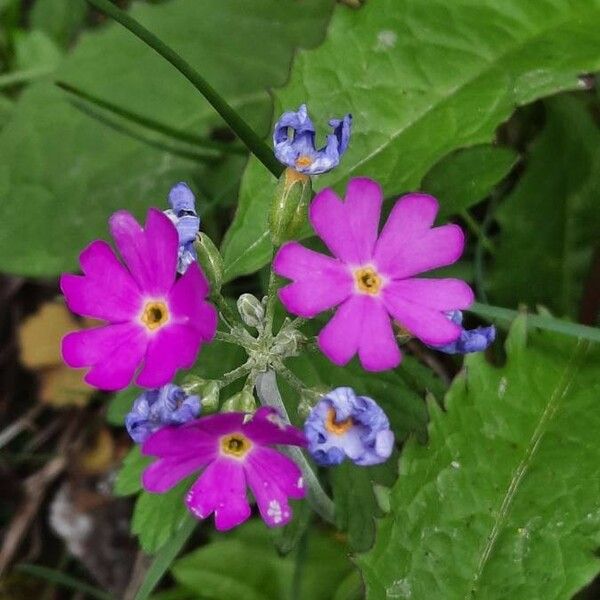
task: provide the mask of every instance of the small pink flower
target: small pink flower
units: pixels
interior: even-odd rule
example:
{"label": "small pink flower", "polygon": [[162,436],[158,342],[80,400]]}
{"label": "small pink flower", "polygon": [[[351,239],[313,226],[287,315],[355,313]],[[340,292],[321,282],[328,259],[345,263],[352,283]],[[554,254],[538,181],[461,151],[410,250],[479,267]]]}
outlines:
{"label": "small pink flower", "polygon": [[205,470],[188,491],[185,501],[188,508],[197,518],[204,519],[214,512],[216,529],[227,530],[240,524],[250,516],[251,511],[246,494],[246,486],[250,487],[263,519],[268,526],[283,526],[291,519],[292,513],[287,498],[301,499],[305,494],[302,473],[294,462],[268,446],[278,444],[305,446],[306,441],[301,431],[283,423],[275,409],[264,407],[258,410],[250,420],[245,413],[221,413],[190,422],[180,427],[166,427],[153,434],[143,445],[142,453],[160,458],[144,471],[142,480],[145,490],[156,493],[164,493],[197,470]]}
{"label": "small pink flower", "polygon": [[72,367],[91,367],[84,379],[91,385],[108,390],[126,388],[142,364],[137,380],[139,386],[158,388],[170,382],[178,368],[189,368],[193,365],[201,345],[214,337],[217,323],[217,311],[205,299],[209,291],[208,282],[197,264],[193,262],[182,277],[176,279],[178,248],[178,233],[171,221],[159,210],[149,209],[144,230],[129,212],[120,211],[113,214],[109,221],[111,233],[125,264],[121,263],[105,241],[94,241],[79,255],[83,276],[63,274],[60,284],[70,310],[78,314],[107,321],[105,326],[70,333],[63,338],[62,349],[65,362]]}
{"label": "small pink flower", "polygon": [[349,182],[344,202],[329,188],[316,195],[309,208],[309,219],[316,233],[325,243],[335,258],[307,249],[295,242],[285,244],[276,255],[272,266],[276,273],[294,281],[279,291],[279,296],[287,311],[309,319],[321,312],[338,306],[336,313],[319,334],[318,343],[324,354],[335,364],[344,365],[357,353],[364,368],[371,371],[380,371],[398,366],[401,357],[392,326],[392,320],[429,345],[446,345],[459,337],[461,328],[448,319],[447,311],[467,308],[473,301],[473,292],[462,280],[415,278],[417,274],[454,263],[462,253],[464,242],[462,230],[456,225],[432,226],[439,207],[434,197],[418,193],[408,194],[398,200],[380,234],[378,232],[383,195],[379,184],[367,178],[355,178]]}

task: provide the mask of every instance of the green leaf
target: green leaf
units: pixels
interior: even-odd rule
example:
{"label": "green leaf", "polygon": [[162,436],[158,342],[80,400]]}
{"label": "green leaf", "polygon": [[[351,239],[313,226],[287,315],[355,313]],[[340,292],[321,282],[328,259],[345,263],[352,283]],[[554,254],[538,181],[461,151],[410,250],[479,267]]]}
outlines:
{"label": "green leaf", "polygon": [[[387,198],[417,187],[430,168],[450,152],[463,147],[490,143],[498,125],[507,119],[516,107],[562,90],[581,88],[578,74],[600,70],[600,3],[596,0],[566,0],[527,2],[520,0],[432,0],[380,0],[367,3],[360,11],[338,6],[331,23],[326,42],[317,49],[298,53],[288,85],[277,93],[276,115],[307,102],[313,121],[322,133],[327,130],[327,120],[348,112],[354,115],[352,139],[346,155],[334,171],[315,180],[317,190],[330,185],[341,193],[349,176],[367,176],[380,180]],[[227,275],[231,277],[257,269],[270,257],[266,218],[276,181],[262,168],[250,164],[244,177],[237,215],[225,247]]]}
{"label": "green leaf", "polygon": [[[180,585],[202,593],[202,597],[208,600],[222,600],[226,598],[242,598],[246,600],[290,600],[296,557],[292,554],[285,557],[279,557],[273,546],[270,533],[261,521],[254,520],[225,535],[215,535],[211,543],[195,551],[176,562],[172,570],[174,577]],[[298,600],[329,600],[352,568],[340,543],[316,530],[311,530],[299,584]]]}
{"label": "green leaf", "polygon": [[600,485],[596,474],[600,456],[600,412],[597,405],[600,392],[599,348],[587,342],[545,332],[526,332],[526,317],[520,317],[513,325],[507,343],[507,363],[500,368],[489,365],[482,354],[467,356],[465,371],[454,382],[446,398],[446,412],[431,404],[430,438],[426,447],[409,441],[400,462],[400,477],[392,490],[390,514],[380,521],[374,550],[358,559],[368,586],[368,598],[432,598],[457,599],[567,600],[598,572],[600,564],[595,553],[600,543]]}
{"label": "green leaf", "polygon": [[184,497],[192,482],[191,478],[187,478],[168,492],[161,494],[155,494],[144,491],[140,493],[135,504],[132,522],[132,532],[139,537],[140,545],[146,553],[154,553],[162,547],[181,526],[188,514],[184,501]]}
{"label": "green leaf", "polygon": [[58,65],[62,57],[62,53],[51,38],[42,31],[33,30],[28,32],[19,32],[15,39],[15,65],[18,70],[34,70],[48,73],[54,70]]}
{"label": "green leaf", "polygon": [[132,385],[116,393],[110,400],[107,408],[106,419],[111,425],[120,426],[124,426],[125,416],[129,413],[136,398],[143,393],[143,390]]}
{"label": "green leaf", "polygon": [[380,508],[374,492],[374,484],[392,485],[397,477],[397,456],[393,455],[385,464],[373,467],[363,467],[357,466],[347,461],[329,470],[335,504],[336,526],[348,534],[348,542],[352,550],[356,552],[364,552],[372,546],[375,538],[375,517],[381,517],[383,513]]}
{"label": "green leaf", "polygon": [[[36,276],[54,274],[75,268],[77,252],[94,238],[107,236],[107,218],[114,210],[125,207],[141,218],[149,206],[165,206],[168,189],[175,181],[188,180],[197,193],[213,169],[155,147],[121,131],[126,126],[111,127],[75,107],[66,94],[45,82],[27,88],[0,134],[0,164],[8,168],[10,186],[0,197],[0,271]],[[266,132],[272,104],[267,88],[284,84],[295,46],[313,46],[321,40],[333,3],[320,0],[255,0],[250,11],[246,0],[225,0],[207,3],[194,0],[175,0],[155,6],[136,2],[131,13],[191,63],[200,67],[203,75],[259,132]],[[214,126],[221,124],[208,104],[170,65],[119,25],[111,25],[83,36],[80,44],[58,69],[56,78],[130,111],[176,128],[208,136]],[[229,183],[239,178],[240,160],[234,160],[235,167],[224,173],[221,179]],[[198,194],[200,209],[207,199],[203,194]],[[159,139],[152,137],[149,141],[156,144]]]}
{"label": "green leaf", "polygon": [[457,151],[444,158],[434,165],[424,178],[420,188],[436,197],[440,203],[440,211],[437,218],[440,222],[469,208],[487,197],[498,183],[507,176],[516,163],[518,156],[516,152],[510,148],[488,145],[479,145]]}
{"label": "green leaf", "polygon": [[114,488],[114,493],[119,496],[125,496],[134,494],[142,490],[141,476],[144,469],[152,462],[152,458],[141,454],[140,447],[136,444],[130,451],[124,459],[122,466],[117,476]]}
{"label": "green leaf", "polygon": [[547,120],[545,128],[531,149],[526,170],[515,189],[495,213],[501,228],[490,279],[493,302],[506,306],[514,306],[523,301],[531,305],[544,304],[559,315],[577,317],[583,286],[600,228],[600,212],[598,208],[598,190],[600,186],[600,132],[584,105],[575,97],[563,96],[546,103]]}

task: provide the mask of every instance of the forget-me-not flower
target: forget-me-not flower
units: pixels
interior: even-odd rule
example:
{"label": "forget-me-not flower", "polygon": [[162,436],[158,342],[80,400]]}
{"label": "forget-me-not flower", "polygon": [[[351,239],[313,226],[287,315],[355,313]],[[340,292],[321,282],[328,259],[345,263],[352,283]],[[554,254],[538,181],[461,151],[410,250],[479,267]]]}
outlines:
{"label": "forget-me-not flower", "polygon": [[385,462],[390,456],[394,447],[394,435],[390,428],[389,420],[384,412],[374,400],[365,396],[357,396],[353,389],[348,387],[341,387],[333,390],[323,397],[311,411],[304,425],[304,429],[308,444],[308,450],[317,463],[328,466],[340,464],[346,457],[359,466],[368,466]]}
{"label": "forget-me-not flower", "polygon": [[285,112],[277,122],[274,129],[273,136],[274,152],[277,159],[283,164],[304,175],[315,175],[329,171],[338,165],[341,157],[347,148],[351,131],[352,117],[349,113],[341,119],[331,119],[329,123],[333,130],[327,137],[326,145],[322,149],[317,149],[315,143],[315,128],[307,113],[307,107],[303,103],[297,111]]}

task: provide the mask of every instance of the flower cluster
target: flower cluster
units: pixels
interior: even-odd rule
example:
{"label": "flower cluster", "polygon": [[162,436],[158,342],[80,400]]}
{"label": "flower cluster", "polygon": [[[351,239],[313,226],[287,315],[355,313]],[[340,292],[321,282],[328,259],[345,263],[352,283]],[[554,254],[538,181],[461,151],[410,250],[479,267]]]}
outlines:
{"label": "flower cluster", "polygon": [[[275,274],[290,280],[277,294],[287,311],[306,320],[332,309],[336,311],[317,336],[318,346],[332,362],[343,367],[356,355],[366,371],[381,371],[398,366],[402,357],[397,334],[414,336],[428,346],[449,354],[482,351],[495,339],[494,327],[462,328],[462,311],[473,303],[473,291],[464,281],[450,278],[424,278],[419,275],[456,262],[463,252],[464,236],[458,225],[433,226],[439,208],[436,198],[420,193],[409,193],[396,201],[383,228],[379,229],[384,195],[379,183],[367,178],[350,179],[343,200],[331,188],[320,191],[313,200],[310,176],[325,173],[338,165],[350,142],[352,115],[328,121],[332,129],[323,148],[317,149],[313,124],[305,106],[283,114],[274,127],[274,154],[288,168],[280,181],[269,217],[271,240],[278,249],[273,261],[269,296],[262,300],[245,293],[236,302],[241,322],[220,294],[224,270],[222,257],[211,239],[201,232],[193,191],[182,181],[170,190],[167,210],[149,209],[144,227],[124,210],[111,215],[109,225],[118,255],[106,241],[95,240],[80,254],[81,275],[63,274],[60,284],[69,308],[76,314],[104,321],[103,325],[66,334],[61,343],[64,360],[72,367],[87,367],[86,382],[103,390],[119,390],[134,382],[143,389],[125,419],[126,429],[145,455],[156,458],[142,473],[144,489],[162,494],[197,472],[199,476],[186,493],[185,505],[199,520],[214,515],[216,529],[228,530],[251,516],[248,487],[267,526],[284,526],[292,517],[289,500],[306,496],[303,471],[310,468],[306,461],[302,468],[273,446],[286,446],[295,458],[303,460],[300,448],[305,449],[319,465],[332,466],[347,460],[361,467],[388,461],[396,444],[387,416],[375,400],[342,386],[321,395],[307,388],[283,363],[310,343],[299,329],[303,320],[285,320],[279,331],[273,331]],[[243,346],[249,357],[247,363],[214,381],[191,376],[182,387],[173,382],[179,371],[194,366],[201,348],[216,337],[218,314],[211,301],[218,302],[227,331],[219,339]],[[283,406],[280,399],[266,399],[256,377],[273,376],[274,369],[312,401],[302,430],[289,424],[287,416],[266,405],[256,410],[254,387],[263,404]],[[331,254],[316,252],[293,241],[306,222],[306,210],[310,224]],[[242,376],[248,377],[242,391],[222,402],[219,414],[204,416],[219,405],[220,391]]]}

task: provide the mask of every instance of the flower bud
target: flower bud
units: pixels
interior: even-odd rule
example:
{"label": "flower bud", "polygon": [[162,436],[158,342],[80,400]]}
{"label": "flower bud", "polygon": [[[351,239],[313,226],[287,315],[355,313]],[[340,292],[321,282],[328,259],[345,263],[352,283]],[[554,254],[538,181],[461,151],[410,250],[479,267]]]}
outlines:
{"label": "flower bud", "polygon": [[258,329],[262,329],[265,313],[262,303],[253,295],[248,293],[244,293],[237,299],[237,308],[243,322],[249,326]]}
{"label": "flower bud", "polygon": [[201,231],[196,239],[195,244],[195,248],[198,256],[198,260],[210,284],[212,292],[218,292],[222,286],[224,268],[223,264],[223,260],[217,248],[208,235]]}
{"label": "flower bud", "polygon": [[251,413],[256,410],[256,402],[253,394],[246,390],[242,390],[225,401],[222,406],[221,412],[244,412]]}
{"label": "flower bud", "polygon": [[271,352],[284,358],[298,355],[300,346],[302,342],[305,338],[301,332],[291,327],[288,327],[283,329],[279,332],[274,340],[271,350]]}
{"label": "flower bud", "polygon": [[202,411],[210,413],[214,412],[218,409],[219,401],[219,391],[220,389],[218,381],[212,380],[206,380],[194,375],[189,375],[184,380],[181,387],[187,395],[198,395],[201,400]]}
{"label": "flower bud", "polygon": [[269,224],[272,242],[276,248],[284,242],[296,237],[307,220],[307,208],[312,195],[312,188],[309,176],[300,173],[288,167],[280,178],[276,188],[269,216]]}

